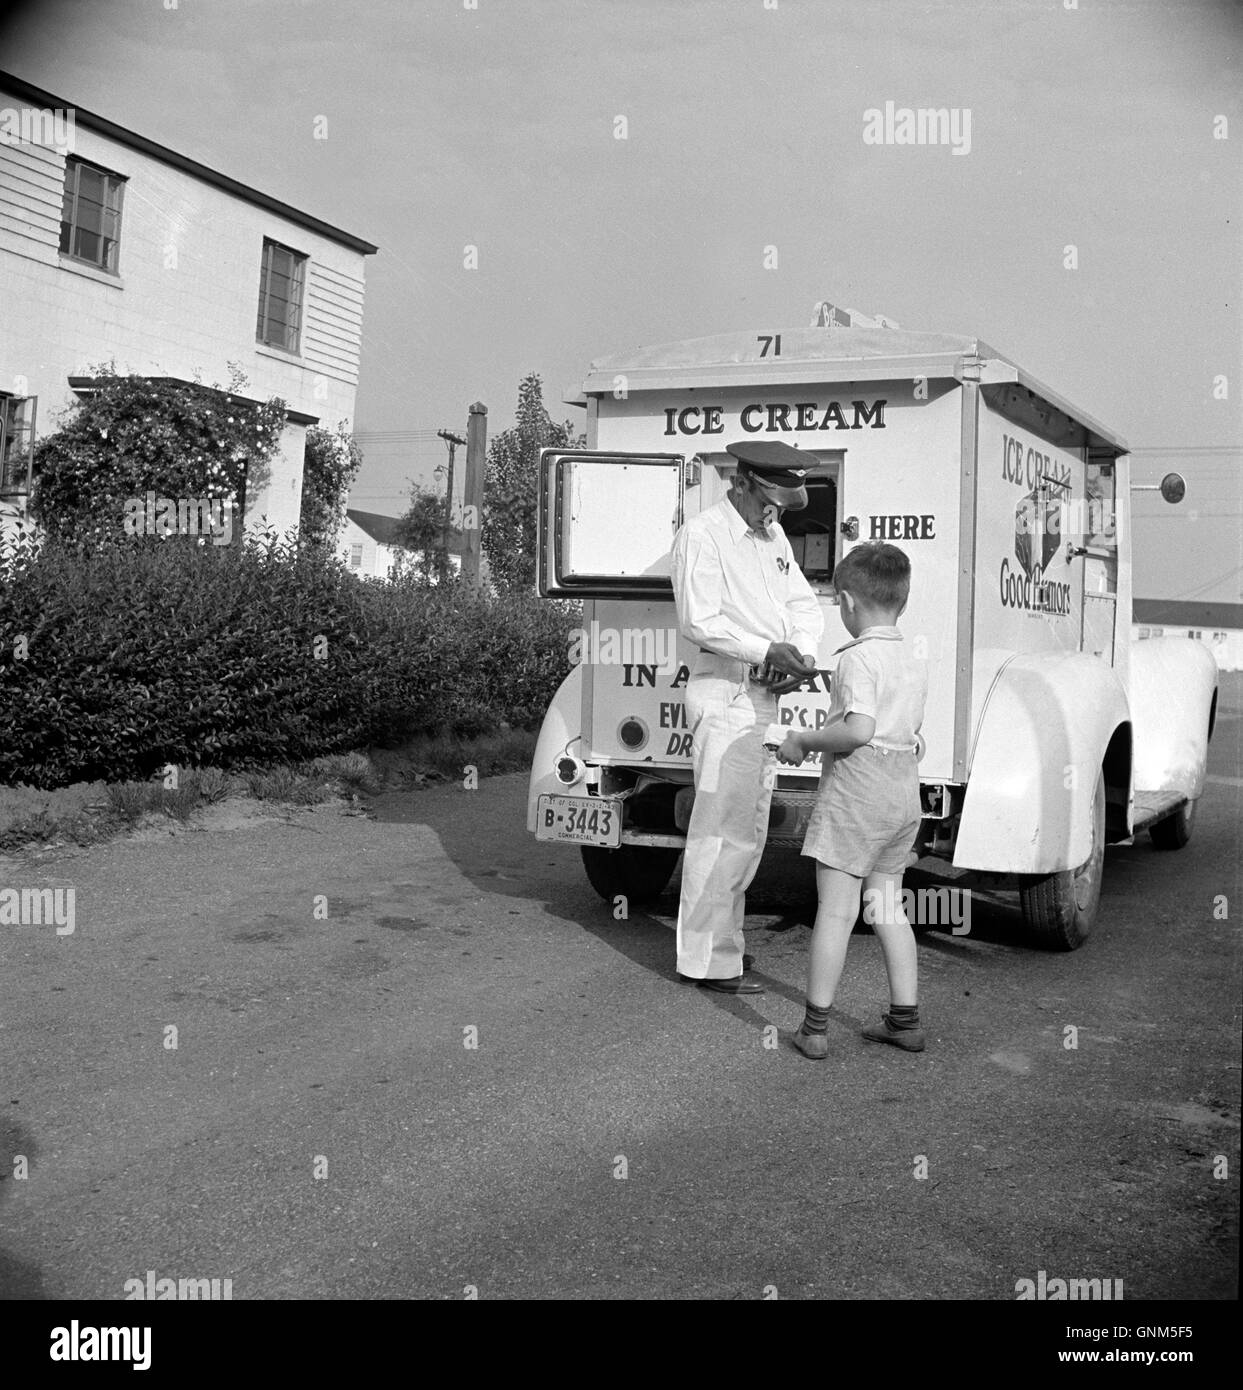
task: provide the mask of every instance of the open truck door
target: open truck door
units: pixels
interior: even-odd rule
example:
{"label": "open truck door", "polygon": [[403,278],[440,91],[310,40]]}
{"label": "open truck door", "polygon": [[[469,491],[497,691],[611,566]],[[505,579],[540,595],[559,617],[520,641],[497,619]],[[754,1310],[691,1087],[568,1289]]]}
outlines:
{"label": "open truck door", "polygon": [[[595,600],[621,604],[617,635],[627,648],[603,657],[623,664],[606,668],[606,675],[630,681],[635,667],[646,673],[655,653],[642,649],[628,650],[628,638],[662,631],[672,652],[675,639],[671,573],[671,544],[682,522],[688,464],[681,454],[548,449],[541,452],[537,520],[537,587],[541,596],[583,600],[583,631],[597,631]],[[580,651],[578,661],[562,686],[542,730],[535,763],[555,766],[555,776],[532,782],[528,819],[538,838],[578,844],[589,879],[601,896],[641,902],[658,896],[668,881],[680,856],[680,841],[625,828],[623,800],[634,788],[602,782],[596,767],[589,788],[585,783],[600,653]],[[649,742],[648,724],[629,710],[622,721],[623,752]],[[692,483],[698,480],[698,462],[689,465]]]}
{"label": "open truck door", "polygon": [[540,493],[537,520],[538,552],[538,592],[542,597],[656,599],[671,599],[670,552],[674,535],[681,524],[685,463],[683,455],[546,449],[540,455]]}

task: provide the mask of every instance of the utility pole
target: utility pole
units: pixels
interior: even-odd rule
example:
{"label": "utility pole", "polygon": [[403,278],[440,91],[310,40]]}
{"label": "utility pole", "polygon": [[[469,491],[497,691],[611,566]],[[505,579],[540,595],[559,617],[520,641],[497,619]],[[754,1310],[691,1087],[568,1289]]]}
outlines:
{"label": "utility pole", "polygon": [[454,487],[454,468],[455,446],[464,446],[467,441],[447,430],[439,430],[436,435],[447,442],[449,449],[449,457],[445,514],[442,532],[442,549],[439,569],[441,580],[446,579],[449,567],[449,550],[452,531],[452,511]]}
{"label": "utility pole", "polygon": [[467,435],[466,467],[464,485],[464,521],[462,571],[464,577],[472,589],[478,590],[480,586],[480,559],[481,555],[480,532],[484,495],[487,425],[487,406],[480,402],[474,402],[469,408]]}

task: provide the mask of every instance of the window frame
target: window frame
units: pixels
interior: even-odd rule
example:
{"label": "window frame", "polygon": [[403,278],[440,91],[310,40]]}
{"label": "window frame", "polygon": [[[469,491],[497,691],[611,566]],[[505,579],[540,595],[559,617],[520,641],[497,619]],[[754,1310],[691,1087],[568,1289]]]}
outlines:
{"label": "window frame", "polygon": [[[36,395],[20,396],[12,393],[0,392],[0,499],[10,499],[30,496],[33,483],[33,457],[36,435],[38,399]],[[12,426],[22,405],[29,405],[29,421],[22,427],[26,437],[23,448],[25,457],[24,479],[16,481],[16,469],[12,481],[6,480],[5,461],[12,440],[18,436]]]}
{"label": "window frame", "polygon": [[[58,247],[60,255],[108,275],[120,278],[119,258],[124,202],[124,192],[128,177],[75,155],[67,155],[65,166],[65,184],[62,190],[61,232]],[[73,248],[82,229],[78,221],[81,175],[83,167],[92,170],[104,179],[101,226],[97,234],[100,244],[100,258],[87,256]],[[114,219],[114,237],[108,238],[105,231],[105,220],[110,214]],[[68,220],[65,216],[65,202],[71,177],[73,185]],[[104,246],[111,240],[111,264],[104,254]],[[115,192],[115,208],[109,205],[112,192]],[[61,245],[67,239],[68,247]]]}
{"label": "window frame", "polygon": [[[258,310],[256,328],[256,343],[262,348],[286,353],[291,356],[301,356],[301,336],[303,324],[303,314],[309,256],[271,237],[263,237]],[[296,301],[293,295],[284,303],[292,308],[294,321],[292,325],[287,321],[284,326],[284,338],[280,341],[272,341],[268,336],[268,325],[270,321],[271,287],[274,257],[271,252],[282,251],[291,256],[293,272],[290,277],[291,290],[296,290]]]}

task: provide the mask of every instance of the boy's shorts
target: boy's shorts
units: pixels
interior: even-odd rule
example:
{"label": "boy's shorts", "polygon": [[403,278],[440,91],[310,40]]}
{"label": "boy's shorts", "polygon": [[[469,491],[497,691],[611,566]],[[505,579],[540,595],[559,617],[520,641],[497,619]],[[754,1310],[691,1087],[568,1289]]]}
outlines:
{"label": "boy's shorts", "polygon": [[918,767],[915,751],[893,751],[866,745],[824,762],[817,800],[808,824],[801,854],[860,878],[870,873],[900,874],[906,867],[907,859],[918,833],[921,819]]}

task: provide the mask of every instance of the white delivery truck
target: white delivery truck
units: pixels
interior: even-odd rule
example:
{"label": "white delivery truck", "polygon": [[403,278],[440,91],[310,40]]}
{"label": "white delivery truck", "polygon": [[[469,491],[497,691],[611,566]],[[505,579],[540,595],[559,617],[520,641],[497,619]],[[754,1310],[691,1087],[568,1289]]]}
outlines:
{"label": "white delivery truck", "polygon": [[[799,563],[827,610],[816,675],[779,701],[781,723],[813,729],[826,720],[835,650],[849,638],[836,611],[833,568],[851,544],[876,538],[898,544],[911,557],[914,584],[901,626],[912,653],[929,662],[929,696],[919,755],[923,805],[918,864],[958,883],[1017,889],[1027,927],[1054,948],[1075,949],[1088,935],[1098,908],[1104,846],[1146,830],[1157,849],[1178,849],[1190,833],[1215,715],[1217,670],[1209,649],[1189,639],[1131,640],[1130,465],[1124,442],[977,338],[876,327],[823,328],[707,337],[645,349],[592,363],[576,402],[586,406],[587,449],[544,451],[539,504],[539,593],[583,602],[578,660],[551,703],[539,737],[529,786],[528,829],[541,840],[578,844],[591,884],[607,899],[650,900],[666,887],[684,843],[694,791],[683,694],[694,653],[678,633],[669,575],[671,542],[678,525],[725,496],[734,462],[725,445],[748,437],[789,442],[807,455],[810,506],[781,518]],[[811,761],[777,775],[769,826],[769,845],[800,847],[820,768]],[[1182,497],[1182,480],[1171,474],[1161,486],[1168,501]]]}

